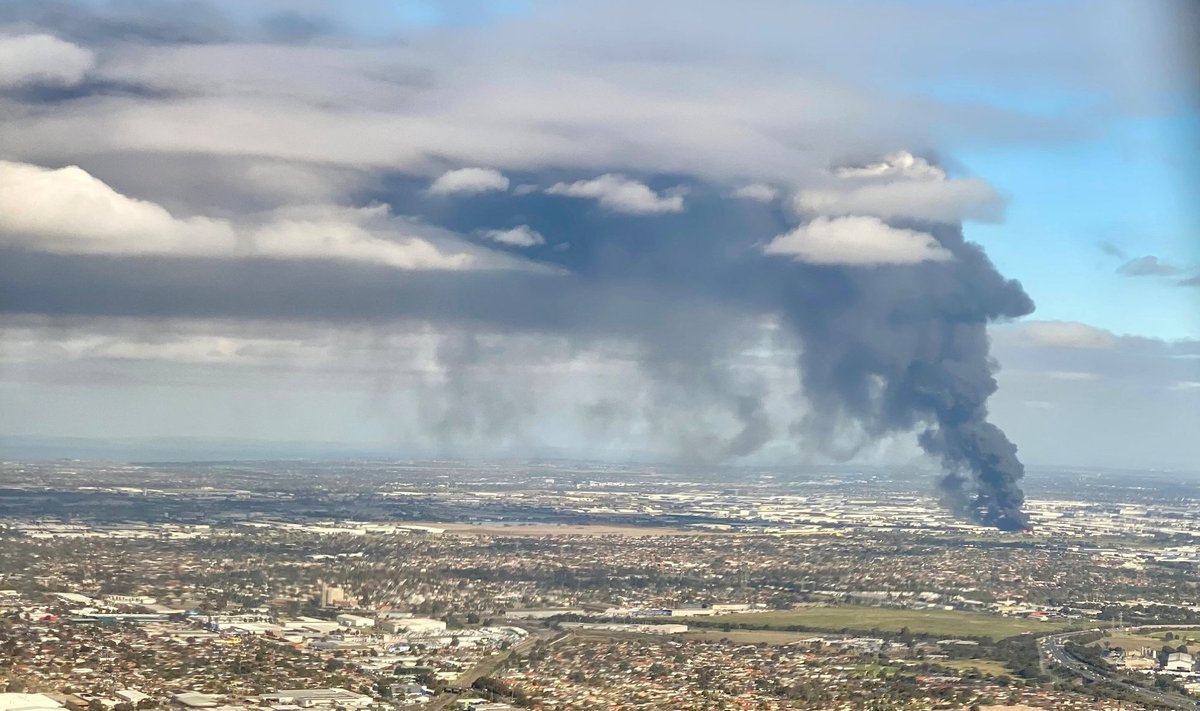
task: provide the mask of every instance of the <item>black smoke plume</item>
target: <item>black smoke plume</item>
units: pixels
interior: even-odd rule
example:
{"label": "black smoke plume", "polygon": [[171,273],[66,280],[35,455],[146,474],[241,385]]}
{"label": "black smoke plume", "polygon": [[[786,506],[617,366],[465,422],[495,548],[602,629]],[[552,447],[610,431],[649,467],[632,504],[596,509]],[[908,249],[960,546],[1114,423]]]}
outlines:
{"label": "black smoke plume", "polygon": [[[776,319],[798,344],[798,371],[809,413],[790,428],[803,443],[833,453],[846,452],[845,432],[853,430],[863,442],[916,431],[923,449],[942,463],[941,497],[947,507],[967,519],[1003,529],[1026,527],[1016,447],[987,418],[987,399],[997,388],[986,329],[989,322],[1027,315],[1034,306],[1017,282],[1002,278],[978,246],[965,241],[955,225],[901,225],[930,232],[955,258],[912,265],[818,266],[762,253],[763,243],[788,229],[791,218],[779,211],[727,200],[718,190],[694,190],[685,214],[623,219],[542,195],[525,196],[521,208],[550,243],[518,253],[525,259],[554,268],[529,271],[406,272],[347,263],[274,260],[60,255],[9,249],[0,254],[0,306],[4,311],[76,317],[134,316],[143,318],[250,319],[405,328],[409,324],[442,326],[459,332],[547,334],[572,344],[617,341],[632,344],[652,390],[651,428],[695,459],[733,459],[752,454],[789,427],[770,422],[763,381],[743,376],[729,365],[744,346],[748,325],[764,315]],[[430,418],[439,435],[450,437],[514,437],[514,424],[535,410],[538,385],[490,389],[489,360],[495,357],[470,337],[437,353],[451,381]],[[510,199],[498,197],[476,213],[430,214],[425,218],[465,234],[513,219]],[[730,431],[708,432],[676,427],[681,418],[656,412],[723,411]],[[399,214],[415,213],[421,203],[393,206]]]}
{"label": "black smoke plume", "polygon": [[943,503],[958,514],[976,522],[1006,530],[1019,530],[1027,526],[1019,483],[1025,472],[1013,445],[999,428],[987,421],[986,400],[997,389],[986,330],[989,321],[1022,316],[1032,311],[1033,304],[1017,282],[1003,279],[978,246],[965,242],[956,229],[934,228],[933,233],[956,257],[952,261],[915,267],[826,270],[818,293],[807,291],[785,301],[785,315],[802,342],[799,369],[813,410],[801,428],[821,441],[831,440],[830,425],[846,418],[858,424],[870,439],[923,427],[919,441],[924,450],[941,461],[946,471],[940,483]]}

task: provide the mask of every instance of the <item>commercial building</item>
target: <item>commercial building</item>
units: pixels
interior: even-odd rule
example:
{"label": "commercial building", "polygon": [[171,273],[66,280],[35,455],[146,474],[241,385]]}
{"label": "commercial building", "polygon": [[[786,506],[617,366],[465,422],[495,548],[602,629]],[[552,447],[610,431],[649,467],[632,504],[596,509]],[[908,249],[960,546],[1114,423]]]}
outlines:
{"label": "commercial building", "polygon": [[342,627],[355,628],[369,628],[375,626],[376,621],[372,618],[349,614],[338,614],[335,621]]}
{"label": "commercial building", "polygon": [[151,698],[150,696],[134,689],[121,689],[116,691],[114,695],[119,699],[135,706],[142,701]]}
{"label": "commercial building", "polygon": [[1165,671],[1169,672],[1184,673],[1191,673],[1194,669],[1195,665],[1194,658],[1188,653],[1177,652],[1169,655],[1165,667]]}
{"label": "commercial building", "polygon": [[157,599],[149,596],[131,595],[106,595],[102,598],[104,602],[115,605],[121,605],[140,606],[153,605],[157,603]]}
{"label": "commercial building", "polygon": [[301,689],[281,690],[274,693],[261,695],[260,699],[271,703],[293,705],[306,708],[329,706],[350,707],[365,707],[373,704],[371,697],[355,693],[343,688],[328,688],[324,689]]}
{"label": "commercial building", "polygon": [[447,625],[444,621],[428,618],[395,618],[387,620],[381,624],[381,630],[396,633],[435,634],[443,632],[447,629]]}
{"label": "commercial building", "polygon": [[214,708],[219,706],[221,701],[221,697],[213,695],[196,692],[183,692],[173,694],[171,698],[173,703],[183,707],[191,709],[206,708]]}

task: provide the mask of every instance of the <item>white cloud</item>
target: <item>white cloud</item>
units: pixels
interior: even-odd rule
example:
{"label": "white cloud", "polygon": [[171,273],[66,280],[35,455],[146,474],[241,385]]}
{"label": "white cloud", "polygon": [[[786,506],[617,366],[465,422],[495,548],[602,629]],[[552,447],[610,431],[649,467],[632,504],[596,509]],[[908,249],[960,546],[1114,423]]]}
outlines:
{"label": "white cloud", "polygon": [[804,190],[797,194],[794,201],[795,208],[802,213],[815,213],[825,215],[870,215],[886,219],[911,219],[950,223],[973,220],[993,223],[1002,219],[1004,200],[992,187],[982,180],[969,178],[949,180],[903,180],[874,184],[824,189]]}
{"label": "white cloud", "polygon": [[613,211],[634,214],[676,213],[682,211],[685,205],[682,194],[660,195],[643,183],[615,174],[605,174],[591,180],[569,183],[559,182],[547,189],[546,194],[595,199],[603,206]]}
{"label": "white cloud", "polygon": [[446,172],[435,180],[429,188],[430,193],[441,195],[461,193],[470,194],[475,194],[492,191],[506,191],[509,186],[509,179],[496,170],[483,168],[464,168]]}
{"label": "white cloud", "polygon": [[518,247],[530,247],[545,244],[545,238],[527,225],[521,225],[507,230],[488,230],[481,233],[488,239],[506,245]]}
{"label": "white cloud", "polygon": [[911,230],[894,228],[873,217],[847,217],[832,219],[822,217],[775,238],[763,249],[766,254],[790,256],[797,261],[829,265],[871,266],[887,264],[913,264],[928,261],[946,261],[953,258],[952,254],[941,246],[931,235]]}
{"label": "white cloud", "polygon": [[486,266],[485,254],[472,253],[465,244],[456,245],[448,234],[437,239],[393,216],[382,206],[359,208],[316,206],[272,211],[251,224],[202,217],[178,218],[158,204],[125,196],[76,166],[52,170],[28,164],[0,161],[0,243],[16,244],[50,252],[92,254],[169,254],[189,256],[234,257],[253,255],[293,259],[320,259],[360,261],[404,269],[460,269]]}
{"label": "white cloud", "polygon": [[160,205],[124,196],[75,165],[54,170],[22,163],[0,161],[0,239],[10,242],[35,242],[37,247],[49,251],[83,253],[106,252],[142,253],[184,251],[196,254],[212,254],[234,250],[236,243],[234,231],[226,221],[201,218],[178,219]]}
{"label": "white cloud", "polygon": [[10,87],[32,84],[72,85],[80,82],[96,62],[91,51],[47,34],[29,34],[13,36],[0,36],[0,87]]}
{"label": "white cloud", "polygon": [[1118,343],[1118,338],[1111,332],[1082,323],[1059,321],[1035,321],[1026,323],[1021,326],[1021,333],[1024,339],[1033,345],[1061,348],[1094,349],[1113,349]]}
{"label": "white cloud", "polygon": [[995,222],[1002,219],[1005,200],[1001,195],[985,181],[972,178],[948,179],[943,169],[905,151],[887,155],[882,161],[862,166],[836,168],[833,172],[840,180],[833,185],[802,190],[794,196],[793,207],[798,213],[834,216],[868,215],[886,219],[909,219],[947,223],[956,223],[968,220]]}
{"label": "white cloud", "polygon": [[863,178],[898,177],[919,180],[945,180],[946,174],[942,168],[931,163],[906,151],[901,151],[884,157],[882,161],[864,166],[848,166],[835,169],[835,175],[844,178]]}
{"label": "white cloud", "polygon": [[1176,392],[1187,392],[1200,390],[1200,381],[1178,381],[1169,386],[1169,390]]}
{"label": "white cloud", "polygon": [[763,183],[752,183],[739,187],[732,192],[733,197],[767,203],[774,201],[779,195],[779,189],[773,186]]}

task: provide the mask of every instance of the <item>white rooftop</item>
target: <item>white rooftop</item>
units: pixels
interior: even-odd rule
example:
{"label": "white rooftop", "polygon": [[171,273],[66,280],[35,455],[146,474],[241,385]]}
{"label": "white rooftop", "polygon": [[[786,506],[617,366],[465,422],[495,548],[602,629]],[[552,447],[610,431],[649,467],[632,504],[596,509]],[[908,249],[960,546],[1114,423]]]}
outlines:
{"label": "white rooftop", "polygon": [[0,711],[45,711],[62,709],[61,704],[42,694],[17,693],[0,693]]}

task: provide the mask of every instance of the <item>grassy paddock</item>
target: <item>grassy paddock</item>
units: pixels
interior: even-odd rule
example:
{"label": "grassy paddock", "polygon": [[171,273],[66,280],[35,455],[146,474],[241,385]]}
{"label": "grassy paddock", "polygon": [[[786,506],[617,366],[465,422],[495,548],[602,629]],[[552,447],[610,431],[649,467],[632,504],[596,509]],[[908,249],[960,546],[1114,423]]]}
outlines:
{"label": "grassy paddock", "polygon": [[[1111,632],[1092,645],[1099,647],[1103,646],[1120,647],[1128,651],[1140,649],[1146,647],[1157,650],[1166,645],[1176,647],[1186,644],[1190,653],[1200,652],[1200,630],[1193,628],[1182,628],[1171,630],[1159,630],[1142,634],[1119,632]],[[1174,640],[1169,641],[1165,639],[1167,632],[1173,632]]]}
{"label": "grassy paddock", "polygon": [[758,629],[777,630],[795,626],[813,630],[869,632],[873,630],[888,632],[899,632],[905,628],[914,634],[954,637],[990,637],[996,640],[1029,632],[1050,632],[1070,628],[1069,623],[1038,622],[970,612],[939,610],[914,610],[857,606],[833,606],[805,608],[783,612],[741,613],[704,618],[701,624],[718,626],[724,623]]}

